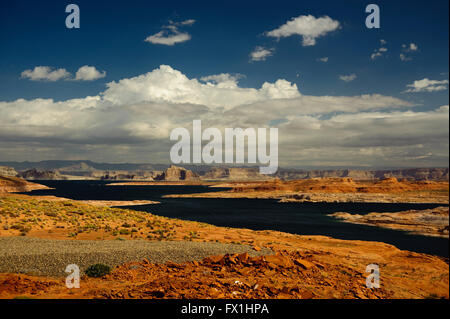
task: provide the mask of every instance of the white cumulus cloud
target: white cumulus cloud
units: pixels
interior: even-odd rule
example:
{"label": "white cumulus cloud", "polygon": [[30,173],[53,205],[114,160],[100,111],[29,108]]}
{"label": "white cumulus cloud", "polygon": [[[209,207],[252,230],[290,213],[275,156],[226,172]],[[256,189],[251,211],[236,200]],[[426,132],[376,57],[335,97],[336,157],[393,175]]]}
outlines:
{"label": "white cumulus cloud", "polygon": [[404,62],[410,61],[414,59],[411,56],[411,54],[419,50],[418,45],[417,45],[414,43],[410,43],[409,45],[405,44],[402,45],[402,53],[400,53],[400,60]]}
{"label": "white cumulus cloud", "polygon": [[405,44],[402,45],[402,47],[405,52],[409,52],[416,51],[418,50],[418,46],[414,43],[410,43],[409,45]]}
{"label": "white cumulus cloud", "polygon": [[383,39],[380,40],[381,47],[374,50],[370,57],[372,61],[378,58],[383,56],[388,50],[384,45],[388,44],[387,43],[387,41]]}
{"label": "white cumulus cloud", "polygon": [[294,35],[298,35],[302,36],[302,42],[303,46],[315,46],[317,38],[324,36],[328,33],[337,30],[341,24],[339,22],[327,16],[317,18],[311,15],[302,15],[298,17],[293,18],[278,28],[273,30],[266,33],[267,36],[276,38],[287,37]]}
{"label": "white cumulus cloud", "polygon": [[427,78],[425,78],[421,80],[417,80],[412,83],[407,85],[408,89],[404,92],[412,93],[423,92],[433,92],[447,90],[449,81],[447,80],[431,80]]}
{"label": "white cumulus cloud", "polygon": [[67,70],[63,68],[55,69],[49,66],[37,66],[33,69],[24,70],[21,74],[21,78],[26,78],[33,81],[52,81],[52,82],[67,78],[71,76],[71,75]]}
{"label": "white cumulus cloud", "polygon": [[82,81],[91,81],[106,77],[106,71],[102,71],[102,72],[98,71],[94,66],[90,66],[86,65],[81,67],[80,67],[76,73],[75,78],[75,80]]}
{"label": "white cumulus cloud", "polygon": [[[265,82],[260,89],[248,88],[242,88],[235,85],[229,86],[237,81],[235,77],[233,81],[229,75],[225,83],[229,85],[223,85],[224,79],[227,75],[215,76],[213,78],[203,77],[204,80],[214,80],[206,83],[202,83],[196,79],[190,79],[185,75],[179,71],[174,69],[167,65],[161,65],[159,68],[140,76],[121,80],[118,82],[111,82],[107,84],[107,89],[103,94],[104,99],[115,104],[132,103],[143,101],[175,103],[188,103],[206,105],[210,107],[222,107],[229,108],[238,105],[251,103],[267,99],[289,98],[301,96],[296,85],[282,79],[278,80],[274,83]],[[218,79],[223,80],[218,82]]]}
{"label": "white cumulus cloud", "polygon": [[274,49],[269,48],[269,49],[259,46],[257,46],[250,54],[250,60],[253,61],[265,61],[268,57],[273,55]]}
{"label": "white cumulus cloud", "polygon": [[33,69],[23,71],[21,74],[21,78],[25,78],[34,81],[49,81],[53,82],[61,80],[91,81],[102,78],[106,77],[106,71],[99,72],[94,66],[85,65],[79,68],[76,73],[73,79],[72,74],[63,68],[55,69],[49,66],[37,66]]}
{"label": "white cumulus cloud", "polygon": [[357,75],[353,73],[354,74],[346,75],[341,75],[340,74],[339,79],[346,82],[350,82],[356,79],[357,77]]}
{"label": "white cumulus cloud", "polygon": [[148,36],[144,41],[155,44],[158,44],[172,46],[178,43],[189,41],[191,39],[191,35],[189,33],[180,31],[179,28],[181,26],[190,26],[195,23],[195,19],[189,19],[181,22],[177,22],[169,21],[169,25],[163,27],[161,31],[155,34]]}

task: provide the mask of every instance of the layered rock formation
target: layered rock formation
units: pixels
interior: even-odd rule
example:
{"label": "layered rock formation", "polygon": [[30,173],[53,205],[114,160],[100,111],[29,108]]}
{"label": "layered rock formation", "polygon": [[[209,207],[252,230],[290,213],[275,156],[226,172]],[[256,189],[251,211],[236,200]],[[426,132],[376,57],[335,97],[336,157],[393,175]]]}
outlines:
{"label": "layered rock formation", "polygon": [[32,169],[20,173],[16,176],[29,180],[65,180],[68,178],[55,171],[46,171],[34,169]]}
{"label": "layered rock formation", "polygon": [[187,181],[198,180],[200,179],[198,175],[190,170],[188,170],[182,167],[174,166],[176,165],[171,165],[171,166],[160,174],[155,177],[154,179],[160,181]]}
{"label": "layered rock formation", "polygon": [[7,176],[0,176],[0,193],[21,192],[28,192],[33,190],[44,189],[48,189],[48,187],[46,186],[30,182],[27,181],[20,178]]}
{"label": "layered rock formation", "polygon": [[165,195],[167,197],[180,198],[256,198],[277,199],[281,202],[367,202],[400,203],[437,203],[448,204],[449,185],[448,181],[416,181],[398,180],[394,178],[388,178],[383,180],[361,181],[356,181],[350,178],[316,178],[287,181],[276,179],[269,181],[247,181],[218,183],[213,187],[224,187],[232,190],[202,193]]}
{"label": "layered rock formation", "polygon": [[314,178],[305,180],[285,181],[277,180],[258,183],[247,183],[240,185],[233,186],[233,192],[274,192],[279,191],[301,193],[374,193],[389,194],[402,193],[416,191],[437,191],[448,190],[448,182],[420,181],[410,181],[404,180],[400,181],[395,178],[387,178],[380,181],[370,181],[368,182],[356,181],[351,178]]}
{"label": "layered rock formation", "polygon": [[6,166],[0,166],[0,175],[5,176],[16,176],[18,173],[14,168]]}
{"label": "layered rock formation", "polygon": [[159,171],[148,171],[140,170],[138,171],[98,171],[92,172],[89,176],[95,179],[106,180],[124,180],[151,181],[155,179],[159,175],[163,172]]}
{"label": "layered rock formation", "polygon": [[200,177],[205,180],[235,180],[233,181],[242,180],[263,180],[272,179],[273,177],[267,175],[263,175],[259,173],[259,168],[221,168],[215,167]]}
{"label": "layered rock formation", "polygon": [[416,180],[424,180],[445,181],[449,180],[449,168],[415,168],[413,169],[383,170],[355,170],[351,169],[331,170],[312,170],[308,171],[304,170],[292,170],[280,169],[276,175],[278,177],[285,180],[320,178],[351,178],[355,180],[372,180],[389,178],[391,177],[399,179]]}
{"label": "layered rock formation", "polygon": [[[393,177],[400,180],[404,179],[412,181],[449,181],[449,168],[417,168],[384,170],[342,169],[313,170],[295,169],[287,169],[280,167],[275,175],[260,175],[258,167],[230,167],[224,166],[216,167],[205,165],[189,165],[184,168],[196,174],[203,180],[216,181],[220,180],[227,181],[262,181],[277,178],[284,180],[293,180],[319,178],[351,178],[356,181],[363,181],[380,180]],[[134,180],[151,181],[162,177],[164,181],[167,174],[161,175],[168,166],[163,164],[140,164],[124,163],[120,164],[98,163],[87,161],[54,161],[32,162],[0,162],[0,175],[16,176],[17,172],[21,172],[20,176],[30,179],[88,179],[111,180]],[[183,180],[171,177],[175,180]]]}
{"label": "layered rock formation", "polygon": [[390,213],[377,213],[375,212],[364,215],[345,213],[347,212],[339,212],[329,215],[349,223],[360,224],[407,231],[416,234],[428,236],[449,238],[449,207],[437,207],[439,208],[424,210],[411,210],[402,212]]}

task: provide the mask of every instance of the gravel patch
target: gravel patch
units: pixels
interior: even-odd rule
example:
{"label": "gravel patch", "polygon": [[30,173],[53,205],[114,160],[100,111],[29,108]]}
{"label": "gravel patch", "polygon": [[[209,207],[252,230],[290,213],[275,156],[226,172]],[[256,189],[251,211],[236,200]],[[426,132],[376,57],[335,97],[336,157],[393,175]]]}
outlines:
{"label": "gravel patch", "polygon": [[207,256],[248,252],[252,256],[272,254],[269,249],[263,249],[257,253],[250,246],[244,245],[210,242],[170,241],[151,242],[142,240],[64,240],[18,237],[2,237],[0,241],[0,273],[23,273],[32,275],[53,276],[57,277],[69,275],[64,272],[68,264],[77,264],[82,272],[92,265],[98,263],[106,264],[112,267],[131,261],[141,261],[145,258],[154,263],[165,263],[169,261],[180,263],[188,261],[199,261]]}

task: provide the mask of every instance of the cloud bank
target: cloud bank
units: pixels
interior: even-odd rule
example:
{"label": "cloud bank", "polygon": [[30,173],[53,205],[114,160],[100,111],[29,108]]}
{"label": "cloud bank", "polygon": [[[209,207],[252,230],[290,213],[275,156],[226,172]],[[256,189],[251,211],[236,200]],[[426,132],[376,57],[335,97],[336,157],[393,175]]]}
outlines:
{"label": "cloud bank", "polygon": [[53,82],[70,77],[71,75],[67,70],[63,68],[57,69],[47,66],[37,66],[33,69],[24,70],[21,74],[21,78],[26,79],[33,81],[49,81]]}
{"label": "cloud bank", "polygon": [[49,99],[17,100],[10,102],[0,102],[0,150],[3,160],[81,159],[111,162],[169,162],[169,148],[174,144],[169,141],[170,131],[177,127],[191,128],[193,120],[200,119],[204,127],[216,127],[220,129],[227,127],[270,127],[274,122],[279,129],[279,147],[280,165],[311,166],[358,166],[434,166],[445,165],[448,160],[448,134],[449,106],[443,106],[430,111],[413,111],[414,105],[407,101],[398,98],[376,94],[349,96],[313,96],[303,95],[295,84],[283,79],[264,83],[258,88],[248,88],[240,86],[238,80],[243,76],[227,74],[206,75],[200,79],[191,78],[167,65],[162,65],[153,71],[134,77],[108,83],[106,89],[94,96],[60,101]]}
{"label": "cloud bank", "polygon": [[425,92],[434,92],[447,90],[448,84],[448,80],[431,80],[427,78],[425,78],[421,80],[417,80],[412,83],[407,85],[408,89],[404,92],[410,93]]}
{"label": "cloud bank", "polygon": [[33,69],[26,70],[21,73],[21,79],[28,79],[32,81],[44,81],[55,82],[61,80],[91,81],[106,77],[106,71],[99,72],[94,66],[85,65],[79,68],[76,73],[73,79],[72,74],[63,68],[58,69],[48,66],[37,66]]}

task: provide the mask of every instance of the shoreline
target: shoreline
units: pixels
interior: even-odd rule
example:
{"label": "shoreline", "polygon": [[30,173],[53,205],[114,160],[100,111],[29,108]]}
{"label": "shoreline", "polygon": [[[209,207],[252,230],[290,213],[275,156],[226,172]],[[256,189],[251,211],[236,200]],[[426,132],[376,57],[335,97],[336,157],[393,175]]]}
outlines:
{"label": "shoreline", "polygon": [[449,239],[449,207],[438,207],[434,209],[404,211],[395,213],[383,213],[373,212],[365,215],[351,214],[344,212],[338,212],[327,215],[347,223],[371,226],[403,231],[411,234]]}
{"label": "shoreline", "polygon": [[174,194],[164,195],[163,198],[220,198],[225,199],[229,198],[238,199],[270,199],[277,200],[281,203],[301,203],[305,202],[328,203],[389,203],[422,204],[449,204],[448,197],[441,196],[437,197],[432,197],[425,195],[416,196],[418,195],[407,196],[398,194],[387,194],[343,193],[338,194],[326,193],[288,193],[284,192],[277,194],[270,193],[244,192],[239,193],[230,191],[219,191],[217,192],[198,193],[186,194]]}
{"label": "shoreline", "polygon": [[[263,287],[261,291],[254,290],[251,295],[243,293],[240,298],[251,297],[256,293],[262,298],[290,297],[303,298],[308,295],[312,298],[425,298],[433,294],[448,299],[448,258],[401,250],[392,245],[381,242],[336,239],[325,236],[296,235],[277,231],[255,231],[251,229],[219,227],[203,223],[156,216],[150,213],[118,208],[100,207],[74,201],[52,201],[31,196],[10,194],[0,199],[1,237],[21,236],[23,232],[27,238],[67,239],[70,243],[82,240],[104,241],[109,239],[142,240],[150,242],[171,243],[179,241],[212,242],[247,245],[257,252],[268,248],[277,255],[266,264],[268,268],[241,265],[222,256],[209,261],[171,265],[154,264],[139,260],[131,264],[149,271],[142,273],[126,264],[113,269],[112,274],[100,279],[83,279],[83,287],[72,295],[68,295],[51,285],[42,290],[33,290],[36,297],[81,298],[115,298],[139,296],[153,297],[145,294],[146,289],[134,282],[133,275],[149,283],[162,277],[164,282],[176,285],[176,281],[167,274],[179,273],[181,280],[196,281],[200,285],[194,290],[185,291],[181,286],[173,289],[167,287],[167,298],[175,298],[183,292],[191,297],[203,297],[211,293],[211,285],[220,273],[224,280],[240,281]],[[363,286],[365,268],[370,262],[382,265],[384,288],[375,296]],[[39,285],[54,279],[3,273],[0,277],[0,287],[6,287],[5,283],[27,278],[28,285]],[[300,293],[284,294],[282,289],[269,281],[270,277],[285,281],[288,287],[300,287]],[[19,295],[30,295],[27,284],[18,290],[10,291],[5,288],[0,288],[0,296],[10,298]],[[219,298],[233,298],[230,286],[221,284],[216,287]],[[25,218],[37,221],[26,225],[20,223]],[[211,272],[212,277],[203,275],[203,271]],[[432,282],[436,276],[441,278],[437,283]],[[28,211],[16,209],[27,206]],[[10,226],[6,231],[5,222]],[[27,226],[31,229],[19,228]]]}

